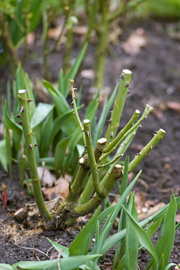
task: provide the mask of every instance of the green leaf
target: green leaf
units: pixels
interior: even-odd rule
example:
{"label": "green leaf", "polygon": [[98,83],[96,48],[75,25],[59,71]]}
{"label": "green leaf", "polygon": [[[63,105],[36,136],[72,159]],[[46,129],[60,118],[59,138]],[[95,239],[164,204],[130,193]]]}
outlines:
{"label": "green leaf", "polygon": [[176,266],[178,264],[173,263],[169,263],[165,268],[164,270],[169,270],[172,266]]}
{"label": "green leaf", "polygon": [[84,57],[86,53],[87,47],[87,45],[89,44],[85,43],[80,53],[76,59],[76,60],[73,65],[70,69],[69,71],[64,78],[64,96],[67,97],[70,85],[70,84],[68,80],[69,79],[74,79],[78,71]]}
{"label": "green leaf", "polygon": [[13,270],[19,270],[17,269],[28,270],[58,270],[58,267],[57,260],[47,260],[45,261],[39,261],[33,262],[23,261],[16,263],[12,265]]}
{"label": "green leaf", "polygon": [[64,96],[56,89],[55,89],[51,83],[47,81],[43,80],[43,84],[44,86],[47,90],[51,96],[52,99],[57,111],[59,114],[59,115],[66,112],[70,109],[68,104]]}
{"label": "green leaf", "polygon": [[[131,270],[135,270],[138,269],[137,259],[138,257],[138,239],[133,226],[132,227],[132,223],[128,222],[128,217],[125,218],[127,218],[126,223],[126,229],[125,246],[125,254],[123,260],[124,265],[125,269]],[[131,199],[128,208],[129,212],[131,213],[135,220],[137,220],[137,214],[135,202],[135,198],[134,193],[131,197]]]}
{"label": "green leaf", "polygon": [[146,233],[151,237],[156,232],[163,221],[163,217],[158,220],[156,221],[153,221],[150,225],[145,228]]}
{"label": "green leaf", "polygon": [[65,95],[64,82],[63,73],[63,69],[60,69],[58,81],[58,89],[63,95],[64,97]]}
{"label": "green leaf", "polygon": [[164,269],[166,265],[168,265],[169,262],[169,258],[173,247],[175,235],[175,224],[176,210],[177,210],[175,198],[174,199],[174,195],[172,192],[171,200],[165,216],[162,228],[162,234],[160,239],[156,245],[155,249],[157,253],[159,260],[159,269]]}
{"label": "green leaf", "polygon": [[[113,224],[122,206],[122,205],[125,201],[129,193],[133,187],[139,177],[141,173],[141,170],[130,184],[125,191],[116,205],[116,206],[112,213],[107,220],[105,224],[101,233],[106,229],[106,227],[108,224],[109,223]],[[106,236],[108,235],[109,231],[107,231]],[[128,167],[127,165],[126,167]]]}
{"label": "green leaf", "polygon": [[[71,110],[55,118],[52,129],[51,136],[51,140],[52,142],[55,136],[56,136],[60,129],[65,129],[66,125],[67,127],[71,125],[71,121],[73,110]],[[70,135],[72,135],[71,133]]]}
{"label": "green leaf", "polygon": [[153,269],[157,269],[157,265],[158,257],[154,247],[149,236],[140,226],[130,213],[123,207],[123,208],[129,219],[129,221],[134,229],[135,232],[138,238],[138,240],[142,246],[146,248],[147,250],[151,255],[154,262],[155,268],[153,266]]}
{"label": "green leaf", "polygon": [[54,107],[53,105],[44,103],[39,103],[37,107],[36,108],[31,120],[31,128],[33,129],[39,125],[49,114],[52,111]]}
{"label": "green leaf", "polygon": [[60,265],[62,270],[73,270],[77,267],[78,267],[83,264],[84,264],[89,261],[94,260],[96,258],[98,258],[102,256],[101,254],[98,254],[94,255],[87,255],[75,256],[61,259],[60,261]]}
{"label": "green leaf", "polygon": [[60,244],[53,241],[48,238],[47,237],[48,240],[56,250],[57,251],[59,252],[57,253],[61,253],[62,257],[67,258],[69,257],[69,249],[67,247],[60,245]]}
{"label": "green leaf", "polygon": [[[55,260],[51,260],[41,261],[31,262],[23,261],[12,265],[13,270],[21,269],[24,270],[59,270],[59,266],[56,258]],[[101,256],[101,254],[95,254],[97,255],[92,255],[76,256],[65,258],[61,258],[59,262],[61,270],[73,270],[82,265],[83,264],[87,263],[89,261]]]}
{"label": "green leaf", "polygon": [[[63,116],[61,115],[70,111],[70,108],[66,100],[63,95],[54,88],[49,82],[45,81],[43,81],[43,83],[47,90],[50,94],[56,109],[59,116]],[[67,124],[64,128],[64,129],[68,136],[71,136],[74,131],[78,125],[76,120],[73,114],[71,114],[71,116]]]}
{"label": "green leaf", "polygon": [[[109,250],[111,248],[120,240],[124,238],[126,234],[126,230],[125,229],[109,237],[105,242],[101,251],[102,255],[103,254]],[[144,226],[150,222],[154,219],[156,221],[162,218],[163,216],[166,212],[168,208],[169,204],[166,206],[157,213],[156,213],[150,217],[147,218],[139,223],[139,226]],[[104,212],[100,215],[104,215],[105,210],[107,212],[107,214],[111,212],[111,209],[113,209],[117,206],[115,205],[114,205],[103,211]],[[176,198],[177,209],[180,208],[180,196]]]}
{"label": "green leaf", "polygon": [[69,248],[70,256],[84,255],[85,254],[88,252],[90,244],[92,240],[93,235],[96,228],[96,223],[98,216],[100,212],[100,207],[99,207],[89,221],[85,226],[79,233],[72,243]]}
{"label": "green leaf", "polygon": [[64,164],[63,160],[64,160],[66,150],[69,140],[69,138],[65,138],[63,139],[56,145],[55,152],[55,169],[57,176],[59,173],[57,172],[61,171],[63,174],[63,168]]}
{"label": "green leaf", "polygon": [[0,269],[3,270],[12,270],[14,269],[10,266],[12,265],[5,264],[1,264],[0,262]]}
{"label": "green leaf", "polygon": [[10,133],[8,129],[6,127],[6,139],[5,137],[6,145],[6,156],[8,164],[10,175],[12,178],[12,149],[11,142]]}
{"label": "green leaf", "polygon": [[25,75],[23,70],[21,64],[19,64],[16,72],[16,93],[19,91],[17,90],[26,89],[26,86],[24,76]]}
{"label": "green leaf", "polygon": [[8,171],[8,161],[6,155],[6,145],[5,138],[4,140],[0,140],[0,161],[2,165],[4,170],[7,171]]}
{"label": "green leaf", "polygon": [[40,134],[40,153],[41,157],[45,157],[48,156],[49,151],[51,143],[52,143],[51,136],[51,135],[53,132],[53,112],[50,112],[50,113],[47,118],[44,122],[41,129]]}
{"label": "green leaf", "polygon": [[4,124],[6,127],[7,128],[16,132],[16,133],[20,135],[22,132],[22,127],[18,126],[9,116],[6,108],[6,106],[4,110],[3,120]]}

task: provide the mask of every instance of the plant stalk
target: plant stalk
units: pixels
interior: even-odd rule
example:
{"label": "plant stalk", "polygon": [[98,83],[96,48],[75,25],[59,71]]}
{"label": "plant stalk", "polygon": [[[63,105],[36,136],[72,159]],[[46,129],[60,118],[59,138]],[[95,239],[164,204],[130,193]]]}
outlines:
{"label": "plant stalk", "polygon": [[110,4],[110,0],[100,0],[100,5],[99,3],[101,10],[101,19],[100,26],[101,24],[101,29],[98,40],[98,45],[96,51],[96,55],[95,78],[95,87],[100,90],[102,88],[104,80],[104,76],[106,63],[106,57],[108,44],[108,40],[109,22],[108,17]]}
{"label": "plant stalk", "polygon": [[98,206],[105,198],[109,193],[115,184],[116,182],[122,175],[121,165],[117,164],[116,164],[108,176],[108,181],[105,182],[103,186],[104,193],[103,196],[101,196],[96,193],[95,194],[87,203],[81,205],[77,205],[75,209],[75,212],[79,215],[85,215],[95,210]]}
{"label": "plant stalk", "polygon": [[39,176],[38,174],[36,161],[35,156],[33,136],[30,124],[29,118],[28,107],[27,90],[19,90],[18,92],[18,96],[20,107],[20,118],[21,120],[19,124],[21,123],[23,127],[24,137],[25,137],[26,151],[27,161],[32,181],[34,194],[36,203],[40,213],[41,214],[43,218],[50,220],[52,217],[50,213],[47,209],[44,202],[42,194]]}
{"label": "plant stalk", "polygon": [[130,163],[129,166],[129,173],[133,171],[139,164],[147,155],[161,140],[164,136],[166,132],[162,129],[160,129],[154,136],[150,142],[142,149]]}
{"label": "plant stalk", "polygon": [[109,124],[108,129],[105,136],[108,144],[115,138],[118,128],[119,127],[122,113],[126,99],[128,91],[132,73],[130,70],[124,69],[121,74],[121,80],[120,82],[118,91],[117,96],[115,100],[111,117],[109,121]]}

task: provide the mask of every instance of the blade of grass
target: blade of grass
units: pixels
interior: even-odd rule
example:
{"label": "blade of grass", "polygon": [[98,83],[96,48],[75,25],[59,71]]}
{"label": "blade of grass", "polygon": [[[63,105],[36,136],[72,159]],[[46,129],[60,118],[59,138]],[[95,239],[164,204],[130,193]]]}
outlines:
{"label": "blade of grass", "polygon": [[53,105],[44,103],[39,103],[37,107],[36,108],[31,120],[31,127],[32,129],[36,128],[39,124],[43,122],[43,121],[52,111],[54,107]]}
{"label": "blade of grass", "polygon": [[67,258],[69,257],[69,249],[67,247],[63,246],[60,244],[51,240],[48,238],[47,239],[55,249],[58,253],[61,253],[62,257]]}
{"label": "blade of grass", "polygon": [[175,218],[177,209],[176,204],[175,198],[173,193],[172,192],[171,200],[165,216],[162,228],[162,235],[160,239],[155,248],[156,251],[159,259],[159,268],[163,269],[169,262],[169,258],[173,247],[175,235]]}
{"label": "blade of grass", "polygon": [[159,268],[156,267],[158,267],[157,263],[158,261],[158,257],[155,249],[148,234],[144,231],[133,217],[123,206],[123,208],[125,212],[129,218],[129,221],[132,225],[136,234],[137,234],[138,240],[141,244],[144,248],[145,247],[150,254],[153,261],[152,269],[154,270]]}
{"label": "blade of grass", "polygon": [[79,233],[72,243],[69,248],[70,256],[76,256],[81,254],[82,255],[86,254],[88,252],[89,248],[94,232],[96,229],[96,223],[98,216],[100,212],[100,206],[96,211],[93,216],[85,226]]}
{"label": "blade of grass", "polygon": [[44,122],[40,131],[40,144],[39,148],[40,154],[41,157],[45,157],[48,156],[49,151],[52,140],[51,142],[51,134],[53,131],[53,112],[51,111],[48,116],[46,120]]}
{"label": "blade of grass", "polygon": [[4,170],[7,171],[8,171],[8,161],[6,155],[6,145],[5,138],[4,140],[0,140],[0,162],[2,165]]}
{"label": "blade of grass", "polygon": [[62,174],[64,174],[63,170],[64,164],[63,159],[64,161],[66,149],[69,141],[69,138],[65,138],[61,140],[56,146],[55,151],[55,156],[54,154],[55,160],[55,169],[56,175],[59,175],[61,171]]}

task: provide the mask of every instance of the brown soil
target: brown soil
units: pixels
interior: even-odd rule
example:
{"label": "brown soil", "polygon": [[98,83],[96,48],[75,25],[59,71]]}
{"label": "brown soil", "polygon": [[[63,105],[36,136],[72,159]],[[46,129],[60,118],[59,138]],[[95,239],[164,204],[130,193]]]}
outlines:
{"label": "brown soil", "polygon": [[[180,146],[179,142],[180,134],[180,104],[179,110],[166,106],[168,101],[179,102],[180,94],[180,48],[178,36],[178,23],[174,22],[164,22],[151,21],[145,22],[134,23],[128,26],[121,38],[121,42],[112,46],[115,58],[108,54],[107,66],[107,70],[105,78],[105,85],[112,88],[118,79],[122,68],[129,68],[133,73],[131,88],[132,92],[127,101],[121,123],[122,127],[127,121],[135,110],[138,109],[142,111],[146,103],[152,105],[155,109],[153,114],[148,117],[142,128],[138,133],[129,151],[131,158],[138,152],[138,148],[147,143],[152,137],[154,132],[160,128],[166,129],[166,134],[163,140],[144,161],[138,169],[143,169],[142,182],[137,183],[136,190],[144,194],[146,199],[155,201],[155,203],[162,202],[168,203],[171,195],[171,191],[174,190],[175,196],[179,196],[180,192],[179,177],[180,179],[179,166],[179,160]],[[65,231],[55,231],[46,232],[34,229],[33,231],[13,221],[12,214],[26,203],[32,202],[33,198],[28,195],[25,189],[21,189],[19,184],[17,168],[13,167],[13,180],[0,167],[0,185],[3,181],[8,187],[7,191],[8,201],[6,210],[0,209],[0,262],[12,264],[21,260],[44,260],[53,254],[54,250],[52,249],[47,253],[51,245],[46,238],[49,238],[67,246],[71,243],[78,231],[74,226]],[[123,51],[122,42],[133,32],[139,27],[144,29],[147,41],[146,45],[137,56],[128,55]],[[30,49],[30,53],[35,51],[38,55],[37,60],[29,60],[28,64],[25,68],[33,80],[37,77],[42,77],[42,57],[40,48],[36,44]],[[61,66],[61,50],[52,55],[49,60],[53,82],[57,80],[59,69]],[[76,82],[77,88],[81,83],[84,87],[83,102],[87,103],[87,96],[92,96],[89,90],[92,85],[92,80],[88,79],[83,79],[79,76]],[[180,234],[177,230],[173,251],[170,260],[171,262],[180,263],[179,255],[180,253]],[[82,69],[90,69],[94,66],[92,54],[95,48],[94,45],[90,45]],[[0,81],[1,97],[5,92],[5,82],[10,76],[7,67],[4,67],[0,73],[4,75]],[[139,269],[144,269],[150,256],[143,250],[139,253]],[[77,56],[80,45],[76,39],[74,45],[73,56]],[[114,249],[105,256],[104,261],[113,261]],[[0,204],[2,200],[0,196]]]}

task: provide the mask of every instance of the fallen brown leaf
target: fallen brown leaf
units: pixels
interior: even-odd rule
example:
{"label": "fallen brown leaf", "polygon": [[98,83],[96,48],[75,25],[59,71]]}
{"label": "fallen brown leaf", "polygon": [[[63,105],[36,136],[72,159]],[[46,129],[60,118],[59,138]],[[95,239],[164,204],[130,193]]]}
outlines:
{"label": "fallen brown leaf", "polygon": [[36,168],[38,169],[39,179],[40,177],[41,186],[46,187],[52,187],[54,184],[56,180],[56,178],[48,169],[41,167]]}
{"label": "fallen brown leaf", "polygon": [[166,103],[166,108],[169,109],[173,110],[179,113],[180,113],[180,103],[176,102],[169,101],[167,102]]}
{"label": "fallen brown leaf", "polygon": [[149,208],[151,209],[146,209],[148,210],[144,212],[139,215],[138,216],[138,220],[141,221],[151,216],[156,213],[162,208],[165,206],[165,203],[162,202],[158,204],[153,207]]}
{"label": "fallen brown leaf", "polygon": [[180,221],[180,213],[177,213],[176,216],[176,222],[179,223]]}
{"label": "fallen brown leaf", "polygon": [[29,46],[33,45],[35,41],[35,34],[36,33],[33,32],[29,33],[26,37],[26,41]]}
{"label": "fallen brown leaf", "polygon": [[103,269],[106,270],[111,270],[113,265],[114,264],[107,262],[105,262],[104,265]]}
{"label": "fallen brown leaf", "polygon": [[82,70],[80,74],[81,77],[87,79],[93,80],[95,76],[94,71],[93,69],[84,69],[86,70]]}
{"label": "fallen brown leaf", "polygon": [[87,33],[88,29],[88,27],[86,26],[80,26],[76,25],[75,27],[74,25],[73,32],[74,34],[79,35],[85,35]]}
{"label": "fallen brown leaf", "polygon": [[138,28],[137,30],[128,37],[127,41],[122,44],[122,46],[124,50],[127,54],[135,56],[139,54],[143,46],[144,47],[146,45],[147,41],[145,36],[144,31],[142,28]]}
{"label": "fallen brown leaf", "polygon": [[42,189],[44,196],[45,194],[46,199],[51,200],[58,196],[60,196],[62,198],[66,198],[69,192],[69,183],[71,180],[71,176],[67,175],[66,174],[65,178],[61,177],[55,182],[55,186],[51,188],[44,188]]}

